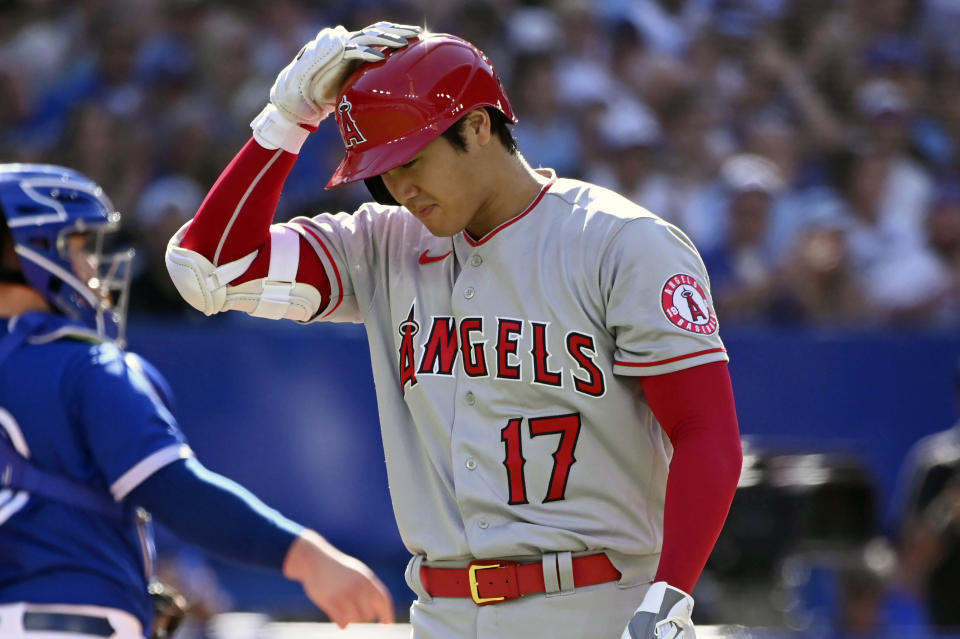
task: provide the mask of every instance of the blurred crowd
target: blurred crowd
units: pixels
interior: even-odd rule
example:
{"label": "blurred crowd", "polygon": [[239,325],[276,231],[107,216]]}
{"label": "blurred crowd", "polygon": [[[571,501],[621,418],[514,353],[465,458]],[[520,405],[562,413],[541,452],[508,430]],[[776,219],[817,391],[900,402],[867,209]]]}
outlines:
{"label": "blurred crowd", "polygon": [[[941,0],[363,0],[349,2],[166,0],[11,0],[0,13],[0,156],[3,161],[49,161],[73,166],[98,180],[126,215],[126,230],[140,253],[132,301],[135,312],[178,312],[185,308],[166,278],[162,257],[165,240],[193,213],[222,168],[249,137],[248,123],[262,108],[275,75],[320,28],[338,23],[354,30],[383,18],[462,35],[488,53],[501,75],[520,121],[514,133],[529,163],[613,188],[682,228],[697,243],[709,270],[718,313],[724,321],[843,326],[960,327],[960,16],[960,2]],[[336,128],[326,123],[308,142],[285,188],[278,217],[354,208],[368,196],[361,187],[322,188],[343,154]]]}

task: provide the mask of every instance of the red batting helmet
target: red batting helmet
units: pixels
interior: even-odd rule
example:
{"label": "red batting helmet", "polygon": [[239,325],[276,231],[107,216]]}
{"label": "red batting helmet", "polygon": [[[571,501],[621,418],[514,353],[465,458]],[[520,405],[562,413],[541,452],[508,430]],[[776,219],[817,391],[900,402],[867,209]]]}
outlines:
{"label": "red batting helmet", "polygon": [[346,155],[328,183],[327,188],[377,176],[405,163],[472,109],[493,106],[516,124],[516,119],[495,71],[487,57],[472,44],[450,34],[424,33],[405,47],[383,51],[387,57],[384,61],[364,64],[349,77],[337,99],[336,119],[346,148]]}

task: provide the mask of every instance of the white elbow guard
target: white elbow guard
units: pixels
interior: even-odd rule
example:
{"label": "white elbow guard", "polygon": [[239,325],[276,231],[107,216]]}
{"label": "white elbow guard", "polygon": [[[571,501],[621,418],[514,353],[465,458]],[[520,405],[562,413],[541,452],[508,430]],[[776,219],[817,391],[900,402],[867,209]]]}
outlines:
{"label": "white elbow guard", "polygon": [[322,296],[316,288],[310,284],[295,282],[299,262],[299,233],[287,225],[272,225],[270,229],[271,250],[267,277],[255,279],[233,286],[227,285],[248,270],[257,255],[255,251],[235,261],[216,266],[200,254],[179,246],[186,224],[169,242],[166,254],[166,264],[172,280],[183,298],[195,308],[208,315],[227,310],[238,310],[257,317],[272,319],[287,319],[306,322],[316,314],[322,302]]}
{"label": "white elbow guard", "polygon": [[165,258],[166,265],[171,278],[180,295],[192,306],[208,316],[225,310],[227,295],[226,285],[245,272],[256,257],[257,250],[238,260],[217,266],[197,252],[181,247],[180,242],[190,222],[186,222],[168,242]]}

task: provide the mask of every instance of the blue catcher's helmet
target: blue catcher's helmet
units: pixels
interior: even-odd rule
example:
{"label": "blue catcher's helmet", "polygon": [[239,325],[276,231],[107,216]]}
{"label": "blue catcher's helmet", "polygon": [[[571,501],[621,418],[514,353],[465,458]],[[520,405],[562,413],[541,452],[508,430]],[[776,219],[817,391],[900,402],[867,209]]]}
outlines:
{"label": "blue catcher's helmet", "polygon": [[[122,343],[131,271],[132,250],[104,254],[104,236],[118,227],[120,216],[100,186],[79,172],[60,166],[36,164],[0,164],[0,211],[10,232],[26,284],[37,290],[56,311],[89,327],[105,338]],[[77,234],[84,240],[82,244],[69,238]]]}

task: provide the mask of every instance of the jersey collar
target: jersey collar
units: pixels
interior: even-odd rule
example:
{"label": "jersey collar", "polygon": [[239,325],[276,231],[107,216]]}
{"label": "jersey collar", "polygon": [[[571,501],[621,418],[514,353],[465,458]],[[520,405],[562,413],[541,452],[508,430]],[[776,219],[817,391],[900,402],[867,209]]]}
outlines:
{"label": "jersey collar", "polygon": [[478,240],[474,240],[464,229],[461,233],[467,244],[473,247],[479,246],[487,242],[494,236],[504,229],[518,221],[533,211],[537,206],[544,196],[555,183],[557,179],[555,172],[551,169],[537,169],[537,173],[548,178],[548,182],[544,184],[540,191],[528,207],[518,215],[500,224]]}

